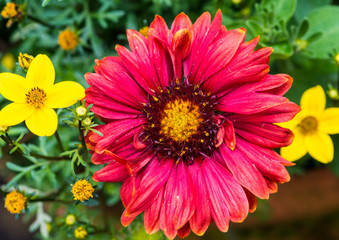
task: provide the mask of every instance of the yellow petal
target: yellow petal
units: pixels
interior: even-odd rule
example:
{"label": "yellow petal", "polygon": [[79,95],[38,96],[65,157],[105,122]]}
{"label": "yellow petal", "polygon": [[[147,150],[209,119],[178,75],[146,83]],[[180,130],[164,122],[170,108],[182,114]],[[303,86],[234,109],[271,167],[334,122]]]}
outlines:
{"label": "yellow petal", "polygon": [[325,163],[325,164],[331,162],[333,159],[334,153],[334,149],[332,140],[328,134],[317,131],[317,132],[311,134],[307,134],[305,137],[305,142],[306,148],[309,153],[312,157],[320,162]]}
{"label": "yellow petal", "polygon": [[79,100],[83,99],[85,96],[85,89],[78,83],[69,81],[65,81],[56,84],[47,89],[46,93],[47,97],[47,99],[45,103],[47,107],[54,108],[63,108],[68,107],[74,104]]}
{"label": "yellow petal", "polygon": [[56,131],[58,123],[58,121],[56,113],[53,109],[45,107],[43,107],[39,109],[35,109],[35,110],[32,115],[28,118],[27,118],[25,122],[28,129],[34,134],[40,136],[50,136]]}
{"label": "yellow petal", "polygon": [[318,127],[319,131],[330,134],[335,134],[339,133],[339,108],[336,108],[332,107],[334,108],[329,108],[327,109],[319,116],[318,121]]}
{"label": "yellow petal", "polygon": [[0,73],[0,94],[7,99],[12,101],[15,102],[22,103],[26,102],[26,98],[25,94],[27,94],[28,90],[26,87],[26,82],[25,78],[19,75],[11,73]]}
{"label": "yellow petal", "polygon": [[295,161],[301,158],[307,153],[304,141],[304,136],[300,128],[297,128],[293,131],[294,135],[294,139],[291,145],[286,147],[282,147],[280,152],[282,157],[291,162]]}
{"label": "yellow petal", "polygon": [[325,93],[323,89],[320,85],[318,85],[305,91],[302,96],[300,104],[301,108],[305,113],[309,115],[318,116],[322,113],[325,108],[326,102],[326,98]]}
{"label": "yellow petal", "polygon": [[11,126],[16,125],[20,123],[26,119],[33,113],[34,109],[31,105],[24,103],[11,103],[4,107],[0,112],[0,125],[3,126]]}
{"label": "yellow petal", "polygon": [[53,85],[55,78],[55,72],[54,67],[51,61],[48,57],[48,56],[41,54],[39,54],[31,63],[26,76],[27,84],[29,88],[36,87],[38,87],[44,90],[49,87]]}

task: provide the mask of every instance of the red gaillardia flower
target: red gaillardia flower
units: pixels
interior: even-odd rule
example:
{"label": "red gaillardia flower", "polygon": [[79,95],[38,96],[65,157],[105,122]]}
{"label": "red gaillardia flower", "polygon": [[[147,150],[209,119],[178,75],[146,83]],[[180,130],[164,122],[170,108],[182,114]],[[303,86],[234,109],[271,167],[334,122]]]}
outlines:
{"label": "red gaillardia flower", "polygon": [[193,25],[188,16],[182,13],[177,16],[169,30],[163,18],[156,16],[148,31],[148,39],[135,30],[127,30],[130,51],[122,46],[116,46],[119,57],[108,57],[96,61],[95,73],[87,73],[85,77],[90,86],[86,91],[86,104],[93,104],[92,111],[106,124],[96,128],[103,136],[91,132],[87,138],[87,144],[93,152],[92,160],[94,164],[109,164],[94,174],[93,179],[100,182],[123,182],[121,190],[121,199],[126,208],[120,220],[124,226],[129,225],[137,215],[144,212],[144,222],[146,231],[151,234],[161,229],[168,238],[172,239],[176,236],[185,237],[192,231],[198,235],[204,234],[212,220],[222,232],[227,232],[230,221],[241,222],[256,208],[256,197],[268,200],[269,194],[277,191],[277,184],[289,181],[290,177],[284,166],[294,165],[278,155],[273,149],[289,145],[293,139],[293,132],[274,124],[291,120],[299,110],[298,106],[282,96],[292,85],[292,78],[284,74],[270,75],[268,63],[272,48],[264,48],[254,51],[260,37],[244,43],[246,31],[242,29],[227,30],[222,24],[222,14],[218,10],[212,23],[210,13],[203,13]]}

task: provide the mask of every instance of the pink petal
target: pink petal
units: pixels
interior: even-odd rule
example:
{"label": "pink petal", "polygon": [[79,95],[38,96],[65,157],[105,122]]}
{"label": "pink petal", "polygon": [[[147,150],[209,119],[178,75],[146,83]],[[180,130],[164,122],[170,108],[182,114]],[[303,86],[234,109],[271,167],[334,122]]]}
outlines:
{"label": "pink petal", "polygon": [[170,42],[172,39],[172,34],[167,25],[165,21],[161,16],[157,15],[156,15],[154,20],[153,21],[150,25],[150,30],[151,32],[152,28],[157,32],[157,34],[161,40],[165,43],[171,44],[170,43]]}
{"label": "pink petal", "polygon": [[125,165],[122,164],[114,161],[113,161],[100,170],[94,173],[93,177],[92,177],[94,181],[101,182],[118,182],[122,181],[128,177],[129,177],[129,172]]}
{"label": "pink petal", "polygon": [[[233,151],[228,148],[223,144],[219,149],[226,164],[228,168],[234,177],[242,186],[246,188],[255,195],[260,198],[264,199],[268,199],[269,195],[269,190],[266,183],[264,178],[260,172],[256,167],[252,165],[248,157],[238,150],[238,147]],[[239,140],[237,146],[240,146]]]}
{"label": "pink petal", "polygon": [[178,237],[183,238],[187,237],[190,233],[191,231],[190,224],[187,222],[183,227],[179,229],[177,233],[178,235]]}
{"label": "pink petal", "polygon": [[172,34],[175,35],[178,31],[182,29],[186,29],[188,30],[192,29],[192,23],[190,19],[186,14],[182,12],[183,13],[178,14],[172,23],[171,30]]}
{"label": "pink petal", "polygon": [[236,122],[236,133],[248,141],[260,146],[270,148],[278,148],[287,146],[291,144],[293,140],[294,136],[291,130],[283,128],[279,126],[268,123],[254,123],[240,122]]}
{"label": "pink petal", "polygon": [[160,212],[163,205],[163,199],[164,191],[165,187],[164,187],[159,191],[158,196],[149,208],[146,209],[144,215],[144,220],[145,230],[148,234],[152,234],[156,232],[160,229],[159,218]]}
{"label": "pink petal", "polygon": [[234,150],[236,146],[236,140],[234,127],[232,122],[227,119],[226,118],[224,125],[225,129],[225,133],[224,140],[226,146],[232,150]]}

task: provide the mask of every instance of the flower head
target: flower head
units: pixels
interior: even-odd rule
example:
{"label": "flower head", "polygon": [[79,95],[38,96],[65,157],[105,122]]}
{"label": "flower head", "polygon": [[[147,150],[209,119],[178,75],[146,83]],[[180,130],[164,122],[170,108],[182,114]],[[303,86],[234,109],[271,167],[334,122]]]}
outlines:
{"label": "flower head", "polygon": [[281,148],[281,155],[289,161],[294,161],[299,159],[308,153],[315,159],[323,163],[328,163],[333,160],[334,152],[333,143],[329,135],[339,133],[339,108],[332,107],[325,109],[326,101],[325,93],[322,87],[318,85],[305,91],[300,101],[301,111],[294,119],[281,125],[292,130],[295,136],[293,143],[290,146]]}
{"label": "flower head", "polygon": [[58,39],[59,46],[63,49],[67,51],[72,50],[78,45],[79,39],[79,38],[75,32],[67,28],[67,29],[63,30],[65,31],[60,32]]}
{"label": "flower head", "polygon": [[76,108],[76,114],[80,117],[84,117],[87,113],[87,109],[85,107],[81,106],[80,106]]}
{"label": "flower head", "polygon": [[8,2],[1,12],[1,16],[4,18],[9,19],[6,25],[8,27],[10,27],[11,26],[13,22],[21,21],[22,20],[24,15],[24,11],[23,6],[17,4],[13,2]]}
{"label": "flower head", "polygon": [[147,26],[142,27],[144,28],[139,29],[139,31],[144,37],[148,38],[148,33],[149,27]]}
{"label": "flower head", "polygon": [[29,68],[30,64],[34,59],[34,57],[26,53],[22,54],[20,51],[18,58],[19,65],[22,66],[20,67],[27,70]]}
{"label": "flower head", "polygon": [[22,212],[22,210],[26,208],[27,202],[26,203],[27,198],[21,193],[17,191],[12,191],[6,195],[5,204],[5,206],[10,213],[14,214],[18,214]]}
{"label": "flower head", "polygon": [[75,228],[74,234],[75,238],[80,239],[85,239],[87,237],[88,233],[85,227],[80,226],[80,228],[79,226],[76,230]]}
{"label": "flower head", "polygon": [[40,136],[50,136],[56,131],[58,123],[57,115],[53,108],[64,108],[72,105],[84,97],[84,88],[76,82],[66,81],[54,84],[55,77],[55,73],[53,65],[49,58],[45,55],[40,54],[32,61],[25,78],[16,74],[8,73],[0,73],[0,94],[7,99],[14,102],[4,107],[0,112],[0,125],[5,126],[13,126],[25,121],[26,125],[31,132]]}
{"label": "flower head", "polygon": [[15,59],[13,55],[14,54],[8,53],[7,53],[2,57],[1,62],[1,64],[7,69],[11,71],[13,71],[15,67]]}
{"label": "flower head", "polygon": [[84,179],[80,180],[79,180],[73,185],[72,190],[74,200],[78,200],[82,202],[86,200],[89,200],[89,198],[93,198],[93,194],[94,190],[93,186],[86,180]]}
{"label": "flower head", "polygon": [[148,31],[148,39],[135,30],[126,30],[131,51],[122,46],[116,46],[119,57],[108,57],[96,61],[95,73],[87,73],[85,77],[90,86],[86,91],[85,104],[93,104],[91,109],[105,124],[96,128],[103,136],[93,132],[87,135],[87,144],[93,152],[92,160],[94,164],[109,164],[94,174],[93,179],[102,182],[123,182],[121,190],[121,200],[126,208],[121,219],[123,225],[128,226],[138,214],[144,212],[145,229],[150,234],[162,229],[168,238],[172,239],[176,236],[185,237],[192,231],[199,235],[203,234],[213,220],[220,230],[226,232],[230,221],[241,222],[256,208],[256,197],[267,199],[269,194],[277,191],[277,183],[287,182],[290,178],[284,166],[292,164],[274,152],[273,148],[289,145],[293,139],[292,131],[273,124],[290,120],[299,111],[299,107],[283,96],[292,84],[292,78],[284,74],[270,75],[268,63],[272,48],[264,48],[254,51],[259,38],[244,43],[246,31],[242,29],[227,30],[222,24],[222,15],[219,10],[211,24],[211,15],[206,12],[192,24],[188,16],[182,13],[177,16],[169,29],[163,18],[156,16]]}
{"label": "flower head", "polygon": [[65,223],[68,225],[74,225],[75,221],[76,221],[76,217],[72,214],[68,214],[65,219]]}

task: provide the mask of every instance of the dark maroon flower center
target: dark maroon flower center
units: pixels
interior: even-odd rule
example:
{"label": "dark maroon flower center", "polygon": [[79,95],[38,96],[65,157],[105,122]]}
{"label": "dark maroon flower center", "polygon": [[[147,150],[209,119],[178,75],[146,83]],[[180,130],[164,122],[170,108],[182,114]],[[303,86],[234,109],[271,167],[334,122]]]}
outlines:
{"label": "dark maroon flower center", "polygon": [[217,103],[217,96],[205,93],[196,85],[181,83],[174,83],[162,89],[159,93],[149,97],[149,103],[144,107],[143,112],[148,120],[148,122],[145,126],[143,131],[139,136],[138,140],[142,142],[158,156],[165,158],[181,159],[189,163],[199,156],[210,156],[216,143],[216,138],[219,128],[213,119],[215,118],[214,107]]}

